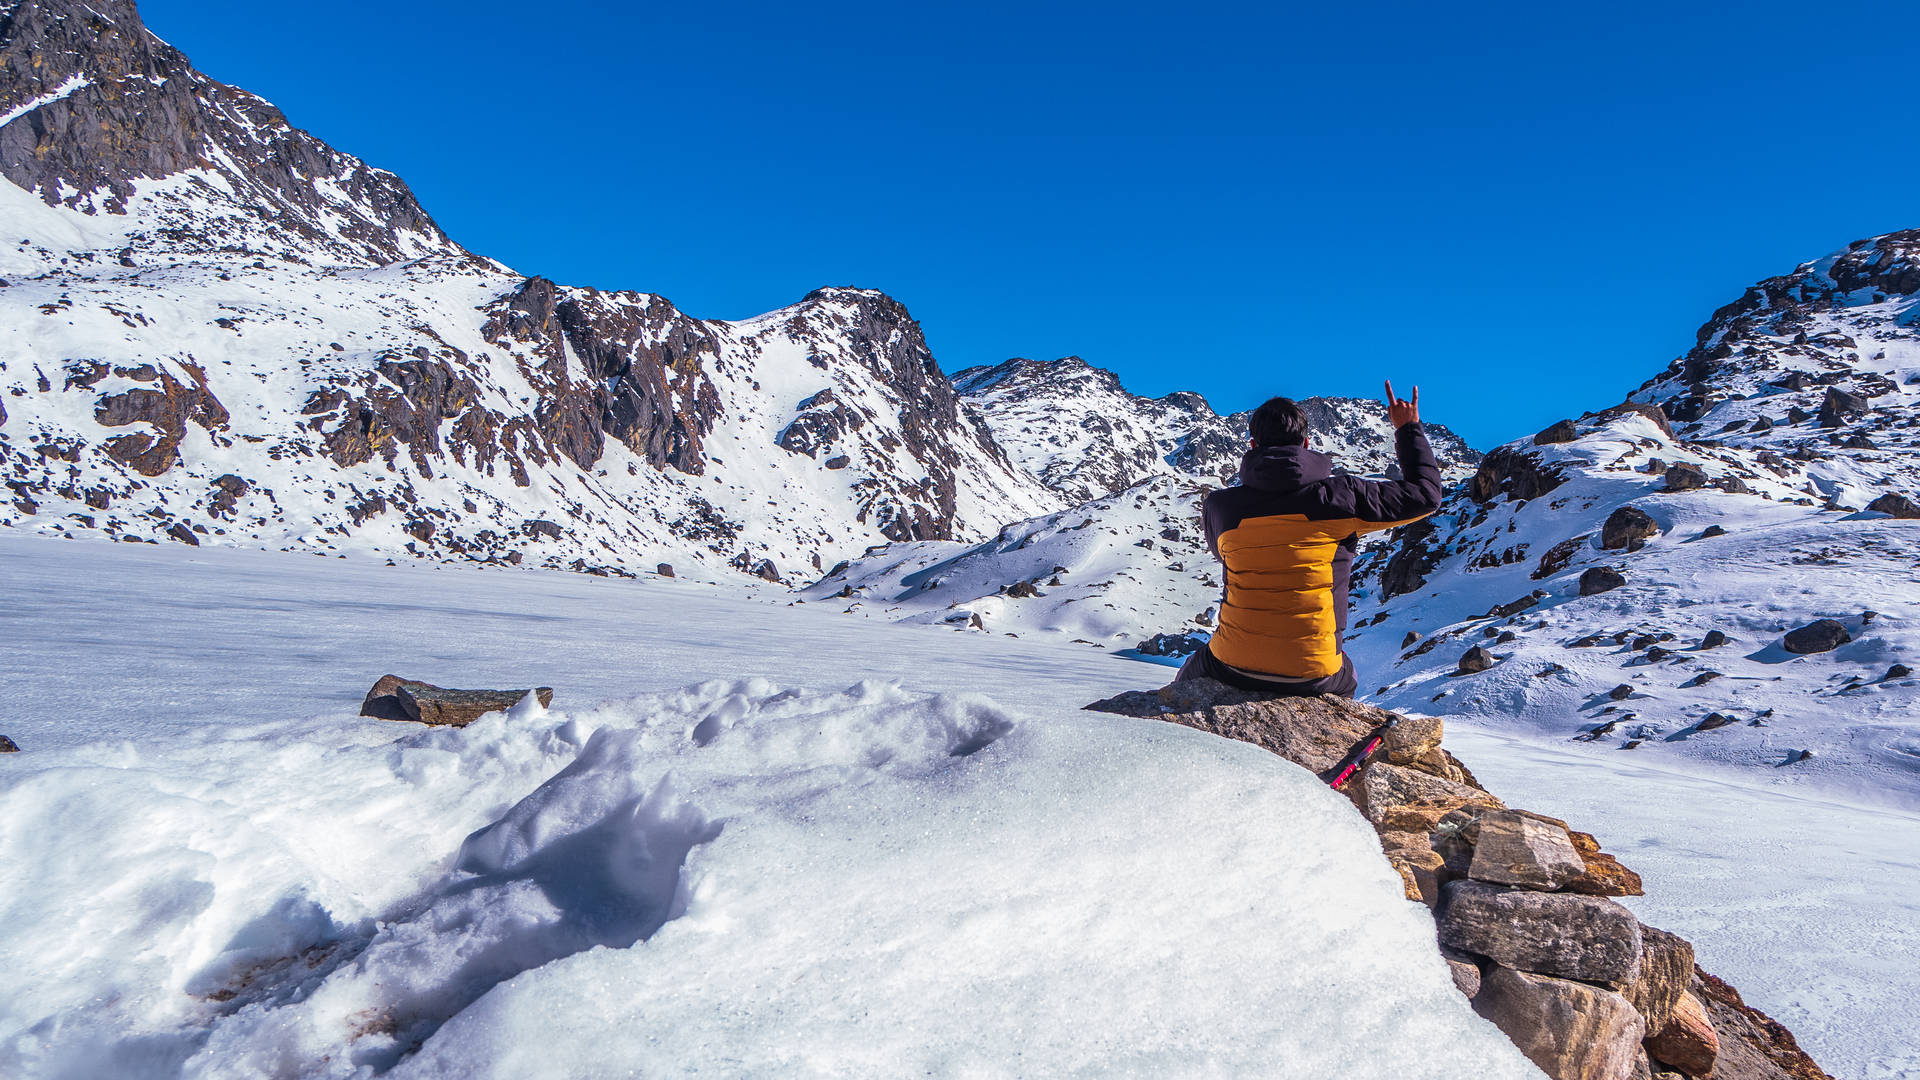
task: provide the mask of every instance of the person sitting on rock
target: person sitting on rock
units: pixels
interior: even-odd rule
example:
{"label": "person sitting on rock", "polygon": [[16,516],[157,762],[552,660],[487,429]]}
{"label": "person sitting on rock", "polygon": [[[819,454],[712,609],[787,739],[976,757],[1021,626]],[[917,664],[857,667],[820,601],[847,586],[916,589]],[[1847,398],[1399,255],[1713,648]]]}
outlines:
{"label": "person sitting on rock", "polygon": [[1359,535],[1416,521],[1437,511],[1442,493],[1438,465],[1419,420],[1417,386],[1408,401],[1395,398],[1389,381],[1386,397],[1402,479],[1379,481],[1334,474],[1332,458],[1309,447],[1307,418],[1295,401],[1277,396],[1255,410],[1250,421],[1251,449],[1243,458],[1240,485],[1211,492],[1203,502],[1204,531],[1210,548],[1225,566],[1225,595],[1212,639],[1184,663],[1175,681],[1210,678],[1241,689],[1281,695],[1354,694],[1358,678],[1341,645],[1347,618],[1350,569]]}

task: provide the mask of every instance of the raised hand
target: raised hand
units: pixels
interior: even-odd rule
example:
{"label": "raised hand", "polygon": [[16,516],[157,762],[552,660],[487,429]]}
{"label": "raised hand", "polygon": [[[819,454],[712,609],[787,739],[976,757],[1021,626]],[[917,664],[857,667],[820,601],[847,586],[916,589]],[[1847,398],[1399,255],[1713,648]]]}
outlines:
{"label": "raised hand", "polygon": [[1386,400],[1390,422],[1395,429],[1410,423],[1418,423],[1420,419],[1418,411],[1419,390],[1416,385],[1412,390],[1410,399],[1404,400],[1396,398],[1390,380],[1385,382]]}

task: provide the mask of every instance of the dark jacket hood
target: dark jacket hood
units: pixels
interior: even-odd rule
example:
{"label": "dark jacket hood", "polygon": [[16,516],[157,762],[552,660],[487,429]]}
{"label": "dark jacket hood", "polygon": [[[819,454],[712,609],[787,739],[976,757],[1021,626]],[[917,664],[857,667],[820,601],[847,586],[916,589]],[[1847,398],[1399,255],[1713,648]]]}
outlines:
{"label": "dark jacket hood", "polygon": [[1241,469],[1241,485],[1264,491],[1282,492],[1296,490],[1307,485],[1327,479],[1334,474],[1333,460],[1329,455],[1301,446],[1266,446],[1253,448],[1243,458]]}

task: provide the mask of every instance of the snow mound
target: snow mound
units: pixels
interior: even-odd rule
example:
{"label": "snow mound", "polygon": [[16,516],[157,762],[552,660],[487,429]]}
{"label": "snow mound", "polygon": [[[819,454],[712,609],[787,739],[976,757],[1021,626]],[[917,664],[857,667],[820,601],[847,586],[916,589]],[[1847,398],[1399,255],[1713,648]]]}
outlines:
{"label": "snow mound", "polygon": [[[978,694],[916,695],[892,683],[864,682],[840,692],[797,690],[754,679],[714,682],[569,712],[517,707],[458,731],[405,729],[393,742],[274,740],[269,726],[216,725],[167,747],[97,746],[36,754],[0,801],[10,827],[0,868],[0,960],[14,976],[0,990],[0,1071],[10,1076],[419,1076],[1077,1074],[1523,1077],[1536,1073],[1453,989],[1424,911],[1407,903],[1362,819],[1308,773],[1256,749],[1163,724],[1068,712],[1020,718]],[[66,905],[28,903],[55,886]]]}

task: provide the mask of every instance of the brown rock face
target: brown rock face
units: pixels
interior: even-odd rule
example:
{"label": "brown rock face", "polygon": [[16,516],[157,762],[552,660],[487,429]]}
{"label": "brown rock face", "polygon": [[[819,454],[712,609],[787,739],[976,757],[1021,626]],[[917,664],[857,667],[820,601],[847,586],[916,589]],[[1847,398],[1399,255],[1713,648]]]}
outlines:
{"label": "brown rock face", "polygon": [[1702,1003],[1719,1041],[1713,1080],[1834,1080],[1801,1049],[1789,1030],[1759,1011],[1746,1005],[1733,987],[1695,967],[1695,978],[1688,991]]}
{"label": "brown rock face", "polygon": [[[228,426],[230,415],[208,388],[204,370],[192,364],[181,363],[192,385],[183,384],[170,373],[148,368],[137,373],[155,377],[139,381],[157,382],[159,389],[135,388],[117,394],[103,395],[95,404],[95,420],[106,427],[122,427],[137,424],[151,425],[152,431],[121,435],[108,440],[102,449],[109,457],[149,477],[162,475],[178,461],[177,448],[185,437],[188,421],[210,431]],[[116,373],[131,377],[134,373],[120,368]]]}
{"label": "brown rock face", "polygon": [[1469,493],[1474,501],[1484,504],[1503,494],[1517,500],[1529,500],[1549,493],[1564,483],[1566,476],[1560,468],[1547,466],[1526,452],[1504,448],[1488,453],[1470,484]]}
{"label": "brown rock face", "polygon": [[1454,782],[1419,770],[1383,763],[1372,764],[1364,770],[1359,784],[1353,786],[1355,800],[1371,823],[1379,828],[1390,815],[1421,809],[1454,809],[1462,807],[1481,809],[1499,809],[1499,801],[1484,791],[1461,782]]}
{"label": "brown rock face", "polygon": [[417,722],[437,726],[463,727],[487,713],[510,709],[532,692],[543,707],[551,704],[553,691],[550,687],[516,690],[471,690],[451,689],[387,674],[375,683],[363,703],[360,715],[383,719]]}
{"label": "brown rock face", "polygon": [[1677,935],[1643,925],[1640,976],[1622,991],[1646,1020],[1649,1032],[1657,1032],[1666,1026],[1693,976],[1694,965],[1692,945]]}
{"label": "brown rock face", "polygon": [[1473,999],[1474,1010],[1497,1025],[1533,1063],[1555,1080],[1627,1080],[1639,1058],[1645,1023],[1624,997],[1598,987],[1495,967],[1483,977],[1480,993]]}
{"label": "brown rock face", "polygon": [[1566,828],[1516,812],[1509,811],[1486,814],[1480,822],[1469,874],[1475,881],[1545,890],[1553,890],[1586,873],[1586,864],[1574,846]]}
{"label": "brown rock face", "polygon": [[1441,943],[1462,952],[1489,957],[1500,964],[1520,970],[1618,986],[1628,985],[1638,977],[1642,944],[1638,921],[1622,906],[1602,898],[1560,893],[1552,894],[1499,888],[1474,881],[1455,881],[1444,887],[1439,922]]}
{"label": "brown rock face", "polygon": [[1713,1073],[1719,1050],[1719,1039],[1703,1004],[1692,994],[1683,992],[1663,1024],[1645,1040],[1647,1051],[1653,1059],[1691,1076],[1706,1077]]}

